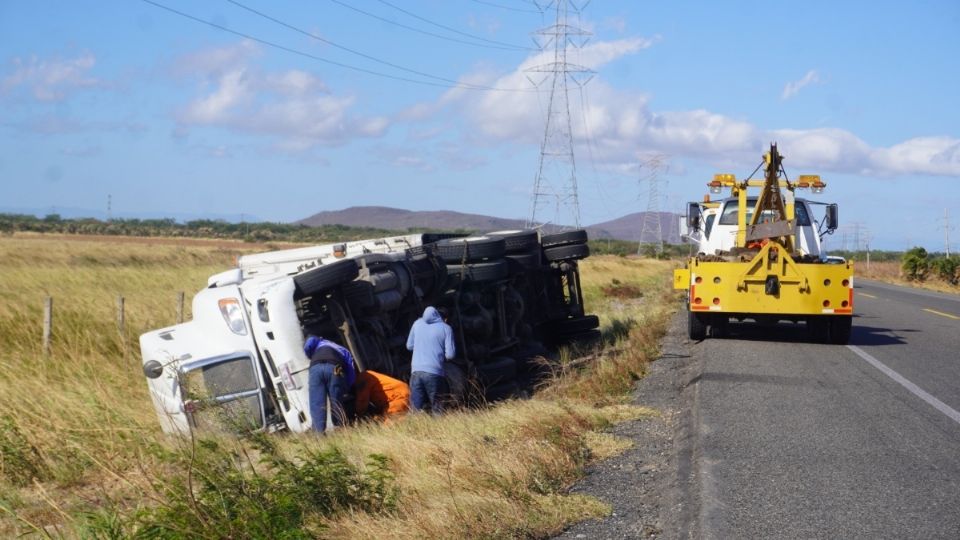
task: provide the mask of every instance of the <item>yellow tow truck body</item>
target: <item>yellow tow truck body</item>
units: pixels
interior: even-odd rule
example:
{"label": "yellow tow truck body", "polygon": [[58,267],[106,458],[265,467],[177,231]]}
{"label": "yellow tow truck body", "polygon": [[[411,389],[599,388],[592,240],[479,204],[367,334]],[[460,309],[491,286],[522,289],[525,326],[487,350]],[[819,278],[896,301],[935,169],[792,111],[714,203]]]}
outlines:
{"label": "yellow tow truck body", "polygon": [[[826,185],[817,175],[800,176],[796,182],[789,181],[782,167],[782,158],[774,144],[764,157],[765,179],[738,181],[732,174],[718,174],[708,185],[715,194],[727,187],[737,204],[735,241],[730,249],[708,254],[701,252],[689,259],[685,267],[674,271],[674,289],[688,290],[688,328],[691,339],[699,340],[709,336],[720,337],[725,333],[729,320],[782,321],[806,322],[812,340],[840,344],[847,343],[851,332],[854,303],[854,264],[848,261],[831,265],[819,253],[812,255],[797,249],[798,218],[793,194],[796,189],[812,189],[819,194]],[[836,227],[836,205],[829,205],[826,221],[832,219],[828,233]],[[760,188],[760,194],[748,197],[749,188]],[[695,216],[688,214],[688,222],[696,228]]]}

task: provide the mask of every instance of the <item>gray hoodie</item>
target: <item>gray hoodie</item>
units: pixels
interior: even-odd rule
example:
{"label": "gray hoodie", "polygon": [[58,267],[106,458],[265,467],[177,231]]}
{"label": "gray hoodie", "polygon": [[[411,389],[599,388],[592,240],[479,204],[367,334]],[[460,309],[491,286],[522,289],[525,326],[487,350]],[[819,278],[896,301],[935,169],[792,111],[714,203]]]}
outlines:
{"label": "gray hoodie", "polygon": [[407,342],[407,349],[413,352],[411,372],[424,372],[440,376],[444,376],[443,364],[445,359],[450,361],[455,355],[455,349],[452,328],[444,322],[442,318],[435,308],[431,306],[425,309],[422,317],[415,322],[410,331]]}

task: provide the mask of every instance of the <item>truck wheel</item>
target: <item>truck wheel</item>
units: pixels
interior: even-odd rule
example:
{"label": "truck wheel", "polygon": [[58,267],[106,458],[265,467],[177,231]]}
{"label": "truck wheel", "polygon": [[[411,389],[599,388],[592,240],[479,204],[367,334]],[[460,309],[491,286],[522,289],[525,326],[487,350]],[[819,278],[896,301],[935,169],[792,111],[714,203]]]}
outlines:
{"label": "truck wheel", "polygon": [[505,382],[512,381],[516,378],[516,362],[512,357],[495,357],[486,363],[477,365],[478,376],[485,387],[491,387]]}
{"label": "truck wheel", "polygon": [[539,243],[538,234],[536,230],[511,230],[507,231],[499,231],[487,233],[488,236],[500,237],[505,240],[506,253],[510,254],[519,253],[525,253],[537,247]]}
{"label": "truck wheel", "polygon": [[544,256],[547,261],[572,260],[587,258],[590,254],[588,245],[584,244],[572,244],[544,249]]}
{"label": "truck wheel", "polygon": [[835,316],[830,318],[830,342],[839,345],[844,345],[848,343],[852,329],[852,316]]}
{"label": "truck wheel", "polygon": [[516,254],[509,254],[504,257],[508,262],[512,273],[521,273],[525,271],[539,267],[541,263],[540,260],[540,255],[537,251],[532,253]]}
{"label": "truck wheel", "polygon": [[516,382],[511,381],[486,388],[485,393],[485,398],[487,402],[492,402],[509,399],[515,397],[519,394],[519,387]]}
{"label": "truck wheel", "polygon": [[555,234],[544,235],[541,240],[541,244],[544,248],[569,245],[574,244],[586,244],[588,237],[587,232],[582,229],[578,229]]}
{"label": "truck wheel", "polygon": [[587,316],[555,321],[551,323],[552,330],[555,334],[562,335],[579,333],[595,329],[599,327],[599,318],[595,315],[587,315]]}
{"label": "truck wheel", "polygon": [[315,268],[293,277],[296,291],[301,297],[314,295],[350,281],[358,276],[358,267],[356,261],[348,258]]}
{"label": "truck wheel", "polygon": [[483,282],[494,281],[502,279],[509,275],[509,266],[505,260],[498,260],[498,261],[460,265],[452,264],[447,267],[448,275],[462,276],[467,280],[475,282]]}
{"label": "truck wheel", "polygon": [[369,281],[357,280],[346,283],[343,287],[343,291],[344,297],[351,307],[359,309],[364,309],[372,307],[375,302],[373,285]]}
{"label": "truck wheel", "polygon": [[830,321],[824,316],[812,316],[807,319],[807,326],[808,336],[811,341],[815,343],[828,343],[830,340]]}
{"label": "truck wheel", "polygon": [[478,262],[502,257],[506,251],[506,244],[504,238],[485,236],[470,236],[472,237],[450,238],[441,240],[435,243],[436,253],[447,263]]}
{"label": "truck wheel", "polygon": [[707,324],[706,320],[702,314],[691,311],[688,311],[688,333],[691,340],[699,341],[704,340],[707,336]]}

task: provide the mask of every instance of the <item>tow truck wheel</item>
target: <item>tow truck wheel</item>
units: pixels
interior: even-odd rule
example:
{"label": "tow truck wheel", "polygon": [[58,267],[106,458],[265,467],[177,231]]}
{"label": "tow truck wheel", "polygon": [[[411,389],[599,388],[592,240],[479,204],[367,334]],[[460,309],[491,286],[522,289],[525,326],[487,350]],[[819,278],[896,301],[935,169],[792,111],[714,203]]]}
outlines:
{"label": "tow truck wheel", "polygon": [[688,311],[688,329],[689,339],[698,341],[703,340],[707,337],[707,323],[703,315],[692,311]]}
{"label": "tow truck wheel", "polygon": [[839,345],[844,345],[848,343],[852,329],[852,316],[835,316],[830,319],[830,342]]}

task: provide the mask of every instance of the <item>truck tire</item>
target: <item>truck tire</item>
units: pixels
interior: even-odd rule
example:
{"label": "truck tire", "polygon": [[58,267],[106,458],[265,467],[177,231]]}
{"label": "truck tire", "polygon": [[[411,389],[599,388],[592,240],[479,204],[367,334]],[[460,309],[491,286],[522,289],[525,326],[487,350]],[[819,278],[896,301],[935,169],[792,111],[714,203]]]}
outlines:
{"label": "truck tire", "polygon": [[846,345],[849,341],[852,329],[852,316],[834,316],[830,318],[830,342],[839,345]]}
{"label": "truck tire", "polygon": [[487,236],[500,237],[504,239],[505,243],[506,253],[511,254],[528,252],[538,247],[539,243],[538,234],[536,230],[506,230],[487,233]]}
{"label": "truck tire", "polygon": [[353,280],[358,276],[358,267],[356,261],[351,259],[347,259],[320,266],[293,277],[296,292],[302,297],[307,296],[312,296]]}
{"label": "truck tire", "polygon": [[572,244],[562,246],[552,247],[544,250],[544,257],[547,261],[574,260],[585,258],[589,256],[589,247],[585,244]]}
{"label": "truck tire", "polygon": [[476,282],[485,282],[494,281],[506,278],[509,274],[509,266],[505,260],[498,260],[498,261],[460,265],[452,264],[447,267],[448,275],[461,276],[466,280]]}
{"label": "truck tire", "polygon": [[516,254],[509,254],[504,257],[507,261],[510,268],[511,273],[521,273],[525,271],[537,268],[541,265],[540,255],[537,251],[532,253]]}
{"label": "truck tire", "polygon": [[688,333],[691,340],[699,341],[704,340],[707,336],[707,323],[705,318],[702,314],[691,311],[688,311]]}
{"label": "truck tire", "polygon": [[551,323],[551,329],[554,333],[559,335],[574,334],[595,329],[599,327],[599,318],[595,315],[589,315],[587,316],[559,320]]}
{"label": "truck tire", "polygon": [[343,291],[344,297],[352,308],[361,309],[371,308],[375,302],[373,285],[370,282],[361,280],[356,280],[346,283],[343,287]]}
{"label": "truck tire", "polygon": [[493,386],[485,389],[485,400],[489,403],[509,399],[519,395],[519,387],[516,382],[510,381]]}
{"label": "truck tire", "polygon": [[477,365],[477,369],[480,380],[485,387],[489,388],[505,382],[512,381],[516,378],[516,363],[514,359],[510,357],[502,356],[504,357],[496,357],[485,363]]}
{"label": "truck tire", "polygon": [[447,263],[478,262],[501,258],[506,252],[506,244],[504,238],[485,236],[472,236],[467,237],[443,239],[435,243],[436,254]]}
{"label": "truck tire", "polygon": [[588,236],[586,231],[582,229],[567,231],[561,233],[546,235],[541,238],[541,245],[545,248],[563,246],[575,244],[584,244],[588,241]]}

